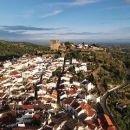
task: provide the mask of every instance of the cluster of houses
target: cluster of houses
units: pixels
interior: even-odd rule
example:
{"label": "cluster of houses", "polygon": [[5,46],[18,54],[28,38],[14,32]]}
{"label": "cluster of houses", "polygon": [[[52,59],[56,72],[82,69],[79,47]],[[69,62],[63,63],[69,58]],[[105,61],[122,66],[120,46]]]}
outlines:
{"label": "cluster of houses", "polygon": [[[70,43],[67,44],[69,44],[69,48],[72,49],[80,49],[85,51],[85,50],[100,51],[105,51],[106,49],[102,47],[99,47],[94,44],[91,45],[87,44],[86,45],[83,41],[83,43],[76,44]],[[50,43],[50,49],[54,51],[59,51],[57,50],[62,51],[66,51],[68,45],[66,45],[66,43],[62,42],[59,40],[51,40]]]}
{"label": "cluster of houses", "polygon": [[[76,81],[70,81],[73,76],[71,72],[67,71],[70,66],[69,60],[65,62],[63,57],[57,58],[51,57],[47,57],[43,55],[42,57],[34,56],[27,56],[25,55],[19,59],[15,59],[11,61],[5,61],[0,68],[0,129],[3,130],[7,129],[18,130],[116,130],[116,129],[109,117],[103,111],[100,105],[100,97],[90,92],[96,87],[91,82],[84,80],[82,82]],[[72,63],[75,67],[76,72],[82,71],[83,72],[87,72],[87,64],[80,62],[73,58]],[[64,63],[65,65],[65,72],[59,77],[53,75],[53,71],[54,73],[59,67],[62,70]],[[60,77],[60,83],[58,81]]]}

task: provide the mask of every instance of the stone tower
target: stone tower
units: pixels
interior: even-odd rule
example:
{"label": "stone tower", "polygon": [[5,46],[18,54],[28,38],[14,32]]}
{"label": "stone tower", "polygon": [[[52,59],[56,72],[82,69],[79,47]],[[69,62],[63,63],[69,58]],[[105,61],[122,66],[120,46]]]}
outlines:
{"label": "stone tower", "polygon": [[59,40],[51,40],[50,43],[50,48],[51,50],[55,50],[55,51],[59,50],[59,48],[61,44]]}

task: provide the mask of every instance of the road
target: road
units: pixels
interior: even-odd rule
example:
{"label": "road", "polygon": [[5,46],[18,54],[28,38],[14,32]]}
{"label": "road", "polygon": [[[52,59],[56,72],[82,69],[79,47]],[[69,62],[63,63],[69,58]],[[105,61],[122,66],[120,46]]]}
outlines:
{"label": "road", "polygon": [[109,109],[107,105],[107,99],[111,93],[119,89],[126,87],[130,84],[130,82],[126,82],[121,85],[111,89],[106,92],[102,97],[100,101],[100,103],[104,111],[110,118],[115,126],[116,126],[117,130],[121,130],[120,129],[117,124],[117,123],[114,119],[112,114]]}

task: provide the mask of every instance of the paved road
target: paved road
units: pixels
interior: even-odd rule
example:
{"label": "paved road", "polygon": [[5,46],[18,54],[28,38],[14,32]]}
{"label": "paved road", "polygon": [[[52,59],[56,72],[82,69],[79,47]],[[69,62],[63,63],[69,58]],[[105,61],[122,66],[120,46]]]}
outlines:
{"label": "paved road", "polygon": [[100,103],[105,113],[109,116],[113,123],[114,125],[115,123],[116,128],[119,130],[120,130],[118,126],[116,121],[114,119],[112,114],[109,110],[107,106],[107,99],[111,93],[119,89],[126,87],[130,84],[130,82],[125,82],[125,83],[121,85],[111,89],[106,92],[102,97]]}

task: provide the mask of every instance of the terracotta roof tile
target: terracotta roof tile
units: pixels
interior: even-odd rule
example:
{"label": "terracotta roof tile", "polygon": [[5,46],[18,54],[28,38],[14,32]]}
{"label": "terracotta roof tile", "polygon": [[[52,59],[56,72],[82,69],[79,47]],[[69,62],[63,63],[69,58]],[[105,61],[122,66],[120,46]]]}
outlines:
{"label": "terracotta roof tile", "polygon": [[94,109],[88,104],[82,103],[80,104],[81,108],[86,110],[88,116],[93,116],[95,113]]}
{"label": "terracotta roof tile", "polygon": [[[20,128],[16,127],[18,128],[14,128],[11,130],[37,130],[39,128],[31,127]],[[4,130],[6,129],[1,129]]]}
{"label": "terracotta roof tile", "polygon": [[19,74],[19,72],[14,70],[15,71],[10,72],[10,75],[15,75]]}
{"label": "terracotta roof tile", "polygon": [[77,93],[76,90],[72,89],[68,91],[68,94],[73,94]]}
{"label": "terracotta roof tile", "polygon": [[113,126],[114,126],[112,122],[109,117],[109,115],[108,117],[105,113],[104,115],[107,121],[108,125]]}
{"label": "terracotta roof tile", "polygon": [[109,130],[117,130],[115,126],[110,126],[106,129]]}
{"label": "terracotta roof tile", "polygon": [[18,107],[22,109],[24,110],[25,109],[33,109],[35,107],[32,105],[22,105]]}
{"label": "terracotta roof tile", "polygon": [[69,97],[69,98],[63,100],[63,103],[66,104],[71,104],[74,99],[73,97]]}
{"label": "terracotta roof tile", "polygon": [[36,119],[40,120],[41,115],[39,114],[41,113],[36,113],[33,117]]}
{"label": "terracotta roof tile", "polygon": [[5,77],[0,77],[0,81],[3,81],[9,78]]}

